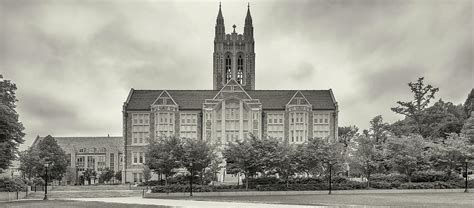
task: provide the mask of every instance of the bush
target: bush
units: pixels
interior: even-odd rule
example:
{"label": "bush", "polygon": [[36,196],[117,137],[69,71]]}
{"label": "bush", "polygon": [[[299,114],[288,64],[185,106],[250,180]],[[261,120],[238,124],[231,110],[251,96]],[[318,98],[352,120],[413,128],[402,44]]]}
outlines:
{"label": "bush", "polygon": [[393,173],[391,174],[386,175],[384,174],[375,174],[370,177],[370,181],[377,182],[385,182],[399,184],[403,183],[408,182],[408,177],[404,174]]}
{"label": "bush", "polygon": [[455,185],[447,182],[439,181],[435,181],[437,182],[430,182],[412,183],[405,183],[401,184],[399,188],[402,189],[450,189],[457,188],[459,187]]}
{"label": "bush", "polygon": [[438,171],[428,170],[426,171],[417,171],[412,174],[412,182],[428,182],[443,181],[447,181],[451,179],[445,172],[441,171]]}
{"label": "bush", "polygon": [[0,178],[0,192],[12,192],[23,191],[25,190],[27,186],[24,180],[20,178],[16,177],[14,178]]}
{"label": "bush", "polygon": [[[376,182],[371,182],[370,185],[371,188],[380,189],[392,189],[392,183],[387,182],[383,181],[378,181]],[[400,185],[398,184],[396,187],[397,187]]]}
{"label": "bush", "polygon": [[[163,186],[156,186],[151,189],[151,192],[154,193],[166,193],[185,192],[190,192],[190,187],[186,185],[176,184],[171,184],[173,185]],[[215,188],[211,186],[207,186],[195,185],[192,190],[194,191],[192,192],[213,192],[216,190]]]}
{"label": "bush", "polygon": [[249,188],[254,188],[259,185],[265,185],[287,183],[283,181],[285,180],[278,179],[280,178],[272,177],[261,177],[257,178],[250,178],[246,179],[246,178],[241,181],[243,182],[241,183],[246,184],[247,179],[248,180]]}

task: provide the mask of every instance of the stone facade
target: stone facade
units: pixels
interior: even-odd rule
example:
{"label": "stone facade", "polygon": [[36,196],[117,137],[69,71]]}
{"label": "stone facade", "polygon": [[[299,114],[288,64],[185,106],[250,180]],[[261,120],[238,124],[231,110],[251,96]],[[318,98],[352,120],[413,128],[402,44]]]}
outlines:
{"label": "stone facade", "polygon": [[[112,137],[108,136],[106,137],[53,137],[61,148],[65,151],[69,164],[69,168],[74,172],[76,172],[76,176],[68,177],[63,177],[63,184],[73,184],[78,183],[82,184],[86,182],[82,177],[83,173],[86,169],[94,169],[97,173],[97,179],[103,169],[108,168],[115,171],[121,171],[123,168],[123,153],[124,141],[123,137]],[[34,148],[44,137],[37,136],[32,145]],[[76,181],[67,181],[72,178],[76,178]]]}
{"label": "stone facade", "polygon": [[[148,138],[159,139],[164,136],[174,136],[198,139],[223,146],[231,142],[248,138],[252,134],[260,138],[265,137],[286,141],[290,144],[302,144],[310,138],[316,137],[325,138],[329,141],[335,141],[337,137],[337,125],[338,105],[331,90],[255,90],[255,60],[253,30],[251,15],[248,9],[243,34],[239,34],[235,31],[231,34],[226,34],[222,12],[220,7],[216,23],[216,29],[214,45],[213,90],[136,90],[132,88],[123,107],[124,126],[125,158],[126,163],[123,167],[123,182],[140,182],[143,169],[145,145]],[[223,170],[220,181],[225,179],[225,170]]]}

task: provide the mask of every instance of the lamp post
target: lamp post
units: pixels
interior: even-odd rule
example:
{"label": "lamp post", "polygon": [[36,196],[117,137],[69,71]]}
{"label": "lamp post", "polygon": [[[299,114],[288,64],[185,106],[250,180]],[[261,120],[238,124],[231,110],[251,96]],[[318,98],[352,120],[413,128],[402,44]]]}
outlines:
{"label": "lamp post", "polygon": [[193,162],[190,162],[190,166],[191,170],[190,171],[191,175],[190,180],[190,196],[193,196],[192,192],[193,178]]}
{"label": "lamp post", "polygon": [[75,185],[78,185],[78,165],[74,166],[76,167],[75,171],[76,170]]}
{"label": "lamp post", "polygon": [[330,195],[332,191],[332,177],[331,179],[332,173],[332,164],[330,163],[328,163],[329,167],[329,192],[328,194]]}
{"label": "lamp post", "polygon": [[44,165],[46,169],[45,174],[45,194],[43,200],[48,200],[47,194],[48,188],[47,190],[48,180],[48,169],[50,164],[49,162],[45,162]]}
{"label": "lamp post", "polygon": [[465,188],[464,192],[467,193],[468,193],[468,161],[466,158],[465,163]]}

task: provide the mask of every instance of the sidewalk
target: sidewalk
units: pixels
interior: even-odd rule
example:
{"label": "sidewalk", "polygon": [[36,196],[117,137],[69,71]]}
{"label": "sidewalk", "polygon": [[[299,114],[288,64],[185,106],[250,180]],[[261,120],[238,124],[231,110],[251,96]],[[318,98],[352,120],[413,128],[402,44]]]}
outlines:
{"label": "sidewalk", "polygon": [[293,205],[275,204],[253,203],[231,202],[200,201],[190,200],[183,200],[161,199],[149,199],[138,197],[128,197],[124,198],[79,198],[63,199],[66,200],[91,201],[103,202],[114,203],[133,204],[148,205],[157,205],[174,207],[195,208],[211,207],[220,208],[290,208],[294,207],[301,208],[326,208],[329,206],[313,206]]}

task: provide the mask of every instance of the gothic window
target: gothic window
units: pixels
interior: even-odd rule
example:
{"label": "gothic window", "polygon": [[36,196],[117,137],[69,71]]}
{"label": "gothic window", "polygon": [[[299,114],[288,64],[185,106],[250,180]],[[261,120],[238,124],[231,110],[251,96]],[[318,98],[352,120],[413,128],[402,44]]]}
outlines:
{"label": "gothic window", "polygon": [[238,65],[237,70],[237,81],[239,84],[243,84],[243,60],[242,55],[239,55],[237,62]]}
{"label": "gothic window", "polygon": [[174,134],[174,113],[170,112],[157,112],[159,113],[155,113],[155,137],[158,138],[164,136],[166,137],[171,136]]}
{"label": "gothic window", "polygon": [[225,64],[226,78],[226,82],[230,81],[231,78],[232,80],[232,72],[231,67],[232,63],[230,55],[227,55],[225,60]]}
{"label": "gothic window", "polygon": [[313,137],[325,138],[329,136],[330,134],[330,129],[329,118],[330,114],[326,113],[314,113],[313,116]]}
{"label": "gothic window", "polygon": [[269,113],[267,116],[267,136],[278,140],[283,141],[284,133],[284,125],[283,121],[284,115],[283,113]]}
{"label": "gothic window", "polygon": [[197,113],[181,113],[180,116],[181,120],[180,125],[180,137],[195,139],[197,138]]}
{"label": "gothic window", "polygon": [[304,112],[298,111],[296,112],[291,112],[290,115],[290,132],[291,142],[297,143],[301,143],[305,141],[307,136],[308,117],[309,117],[307,112]]}

